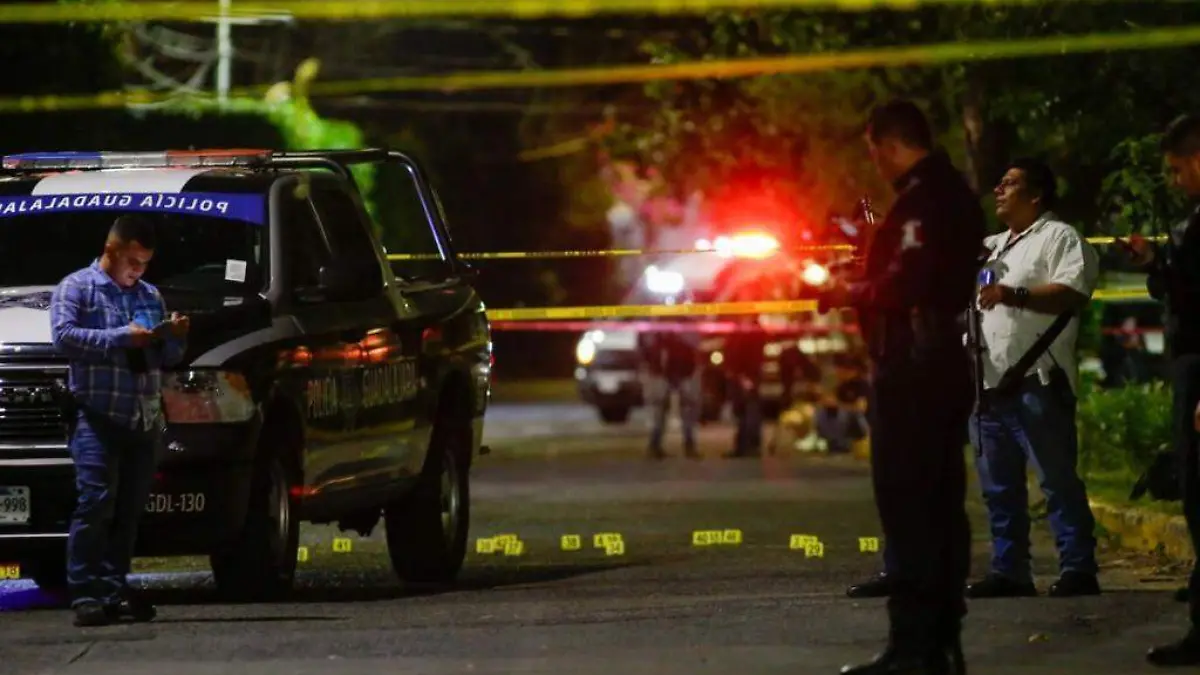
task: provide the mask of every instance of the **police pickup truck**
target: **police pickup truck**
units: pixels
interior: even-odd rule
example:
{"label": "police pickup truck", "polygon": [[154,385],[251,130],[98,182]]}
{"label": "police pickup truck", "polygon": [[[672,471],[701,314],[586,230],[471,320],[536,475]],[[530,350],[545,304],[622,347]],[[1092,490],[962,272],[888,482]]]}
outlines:
{"label": "police pickup truck", "polygon": [[[220,150],[146,153],[46,153],[4,156],[0,175],[0,420],[0,568],[51,587],[64,584],[66,539],[77,495],[61,410],[67,382],[66,361],[51,345],[48,305],[52,290],[63,277],[97,258],[113,219],[133,211],[157,221],[157,248],[144,279],[160,290],[170,310],[190,314],[193,323],[183,364],[164,379],[163,401],[168,430],[140,533],[137,555],[207,555],[219,591],[242,600],[278,596],[290,588],[296,570],[300,521],[336,524],[367,536],[382,519],[392,565],[403,580],[445,582],[454,579],[465,558],[469,519],[469,470],[482,448],[483,417],[490,397],[491,331],[470,270],[453,250],[441,206],[417,162],[402,153],[383,150],[282,152]],[[402,177],[389,194],[412,207],[395,227],[426,260],[393,270],[355,183],[352,165],[371,163]]]}

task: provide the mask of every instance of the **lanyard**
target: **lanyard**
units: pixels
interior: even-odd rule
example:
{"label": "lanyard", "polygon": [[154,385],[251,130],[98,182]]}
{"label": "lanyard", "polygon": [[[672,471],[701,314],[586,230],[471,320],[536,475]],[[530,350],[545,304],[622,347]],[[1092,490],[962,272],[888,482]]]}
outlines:
{"label": "lanyard", "polygon": [[1010,230],[1008,239],[1003,247],[989,259],[988,263],[999,261],[1018,243],[1024,239],[1035,227],[1032,225],[1020,233],[1013,237]]}

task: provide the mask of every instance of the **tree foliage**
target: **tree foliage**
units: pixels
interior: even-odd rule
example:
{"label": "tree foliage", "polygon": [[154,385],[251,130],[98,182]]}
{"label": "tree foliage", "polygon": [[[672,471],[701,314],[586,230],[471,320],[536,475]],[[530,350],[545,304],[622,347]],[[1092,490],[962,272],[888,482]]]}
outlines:
{"label": "tree foliage", "polygon": [[[883,203],[887,194],[869,167],[859,136],[865,116],[873,104],[892,97],[913,98],[928,112],[942,142],[985,195],[1010,159],[1026,155],[1042,156],[1059,174],[1063,201],[1060,212],[1088,234],[1145,230],[1174,214],[1179,204],[1166,196],[1153,137],[1173,116],[1200,104],[1200,91],[1187,85],[1199,53],[1194,48],[1135,52],[1097,53],[952,64],[947,66],[877,68],[721,81],[658,83],[646,87],[646,95],[661,106],[649,119],[626,119],[615,145],[647,164],[658,165],[678,183],[713,190],[749,170],[766,172],[785,184],[805,210],[821,218],[829,211],[847,211],[855,198],[866,191]],[[824,52],[882,46],[1104,32],[1200,22],[1200,7],[1188,4],[1115,2],[1090,5],[1086,12],[1064,2],[1022,7],[934,7],[909,12],[714,14],[705,29],[684,42],[647,44],[646,53],[659,62],[797,53]]]}

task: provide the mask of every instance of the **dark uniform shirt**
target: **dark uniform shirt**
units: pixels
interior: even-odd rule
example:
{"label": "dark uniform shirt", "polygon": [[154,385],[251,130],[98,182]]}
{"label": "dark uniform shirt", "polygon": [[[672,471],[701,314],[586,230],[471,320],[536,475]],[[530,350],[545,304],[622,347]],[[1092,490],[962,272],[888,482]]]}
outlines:
{"label": "dark uniform shirt", "polygon": [[755,324],[742,324],[743,330],[731,333],[725,340],[723,351],[726,372],[732,377],[746,377],[757,380],[761,375],[764,362],[764,350],[768,341],[766,332]]}
{"label": "dark uniform shirt", "polygon": [[960,319],[976,293],[976,258],[985,234],[985,217],[976,194],[944,153],[935,151],[894,182],[898,198],[875,235],[868,251],[863,279],[849,285],[850,304],[856,307],[872,359],[878,368],[945,364],[951,359],[965,360]]}
{"label": "dark uniform shirt", "polygon": [[698,368],[699,357],[698,334],[668,331],[642,333],[638,337],[638,347],[648,371],[653,375],[667,378],[672,381],[684,380],[692,376]]}
{"label": "dark uniform shirt", "polygon": [[1166,325],[1169,349],[1173,357],[1200,353],[1200,208],[1196,208],[1188,218],[1171,232],[1168,242],[1160,249],[1148,269],[1147,287],[1152,297],[1164,302],[1167,308]]}

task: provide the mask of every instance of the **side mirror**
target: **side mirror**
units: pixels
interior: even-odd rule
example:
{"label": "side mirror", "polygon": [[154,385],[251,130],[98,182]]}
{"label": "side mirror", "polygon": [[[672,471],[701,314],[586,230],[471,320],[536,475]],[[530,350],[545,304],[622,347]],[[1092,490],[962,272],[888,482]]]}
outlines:
{"label": "side mirror", "polygon": [[313,302],[332,300],[352,299],[363,295],[368,286],[368,271],[348,260],[335,260],[319,269],[316,287],[298,289],[298,294],[304,301]]}

